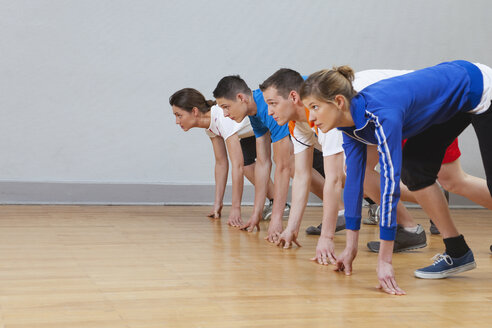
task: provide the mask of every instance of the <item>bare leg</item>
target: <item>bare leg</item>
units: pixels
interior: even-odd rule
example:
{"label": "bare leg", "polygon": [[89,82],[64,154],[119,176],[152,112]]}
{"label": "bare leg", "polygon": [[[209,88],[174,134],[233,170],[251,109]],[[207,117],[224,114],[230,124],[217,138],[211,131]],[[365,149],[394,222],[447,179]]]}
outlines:
{"label": "bare leg", "polygon": [[472,201],[489,209],[492,209],[492,198],[488,190],[486,180],[469,175],[462,170],[459,159],[454,162],[443,164],[438,174],[438,181],[444,189],[452,193],[460,195]]}
{"label": "bare leg", "polygon": [[460,235],[451,217],[447,202],[444,195],[438,185],[435,182],[433,185],[417,191],[413,192],[418,202],[426,213],[431,217],[444,238],[456,237]]}
{"label": "bare leg", "polygon": [[[486,180],[470,175],[463,171],[459,160],[450,163],[442,164],[441,168],[438,174],[438,180],[441,186],[447,191],[464,197],[476,203],[489,209],[492,209],[492,198],[488,190]],[[417,201],[413,193],[408,190],[406,186],[400,184],[401,192],[401,200],[417,203]]]}
{"label": "bare leg", "polygon": [[243,167],[244,176],[254,185],[255,177],[255,169],[256,163],[253,163],[249,165]]}
{"label": "bare leg", "polygon": [[[247,166],[244,166],[244,174],[248,180],[249,181],[254,185],[255,178],[254,180],[255,174],[255,163],[254,163]],[[273,182],[270,177],[270,179],[268,184],[267,193],[267,198],[269,199],[273,199]]]}
{"label": "bare leg", "polygon": [[[370,197],[373,201],[379,204],[380,202],[380,176],[378,172],[373,168],[376,166],[378,159],[378,155],[375,147],[368,147],[367,157],[367,161],[364,184],[364,193]],[[397,223],[405,227],[413,227],[417,226],[417,225],[413,218],[403,204],[400,201],[397,206]],[[408,189],[404,188],[408,191]]]}
{"label": "bare leg", "polygon": [[[372,170],[367,170],[364,183],[364,191],[372,200],[378,204],[380,203],[380,190],[379,179],[380,177],[378,173]],[[410,213],[402,203],[398,201],[397,208],[397,223],[405,227],[414,227],[417,225]]]}
{"label": "bare leg", "polygon": [[400,183],[400,200],[414,203],[417,203],[417,199],[416,199],[414,194],[407,188],[407,186],[402,183]]}

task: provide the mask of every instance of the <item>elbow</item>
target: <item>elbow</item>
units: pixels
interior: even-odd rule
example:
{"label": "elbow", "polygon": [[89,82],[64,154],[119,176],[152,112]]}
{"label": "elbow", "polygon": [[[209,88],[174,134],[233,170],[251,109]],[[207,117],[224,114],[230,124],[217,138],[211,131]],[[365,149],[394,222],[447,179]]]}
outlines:
{"label": "elbow", "polygon": [[233,174],[236,174],[240,176],[243,176],[244,172],[244,165],[243,167],[242,163],[235,163],[237,164],[233,164],[232,167]]}
{"label": "elbow", "polygon": [[222,159],[218,159],[220,160],[216,160],[216,166],[225,167],[227,168],[229,163],[227,162],[229,161]]}
{"label": "elbow", "polygon": [[263,159],[257,158],[256,162],[256,166],[266,167],[271,168],[272,164],[271,160],[267,159]]}
{"label": "elbow", "polygon": [[278,166],[278,164],[275,168],[276,174],[278,173],[279,174],[288,176],[290,178],[292,174],[291,175],[291,170],[289,166]]}
{"label": "elbow", "polygon": [[343,186],[344,182],[343,176],[339,174],[335,175],[327,176],[325,178],[325,185],[324,183],[325,188],[329,188],[333,190],[341,190]]}
{"label": "elbow", "polygon": [[225,171],[228,171],[229,167],[229,164],[227,160],[217,160],[215,163],[215,168],[218,169]]}
{"label": "elbow", "polygon": [[276,163],[276,169],[280,172],[289,172],[289,176],[291,171],[291,166],[289,162],[283,161],[281,162]]}
{"label": "elbow", "polygon": [[312,172],[311,171],[311,170],[306,171],[302,171],[296,170],[293,176],[293,181],[294,181],[305,184],[309,184],[311,181],[311,174],[307,174]]}

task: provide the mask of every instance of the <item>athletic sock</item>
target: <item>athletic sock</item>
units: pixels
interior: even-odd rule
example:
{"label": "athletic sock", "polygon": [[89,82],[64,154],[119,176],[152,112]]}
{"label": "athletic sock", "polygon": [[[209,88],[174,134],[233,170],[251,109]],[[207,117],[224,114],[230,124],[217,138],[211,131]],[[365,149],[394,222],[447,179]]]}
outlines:
{"label": "athletic sock", "polygon": [[450,257],[454,258],[458,258],[464,256],[470,249],[466,243],[466,242],[463,235],[460,235],[456,237],[447,238],[443,239],[443,240],[445,244],[446,252]]}
{"label": "athletic sock", "polygon": [[369,204],[370,205],[376,204],[373,200],[368,197],[365,197],[364,200],[366,200]]}
{"label": "athletic sock", "polygon": [[419,230],[420,226],[418,225],[414,226],[416,227],[404,227],[405,230],[412,233],[416,233],[419,232],[420,228]]}

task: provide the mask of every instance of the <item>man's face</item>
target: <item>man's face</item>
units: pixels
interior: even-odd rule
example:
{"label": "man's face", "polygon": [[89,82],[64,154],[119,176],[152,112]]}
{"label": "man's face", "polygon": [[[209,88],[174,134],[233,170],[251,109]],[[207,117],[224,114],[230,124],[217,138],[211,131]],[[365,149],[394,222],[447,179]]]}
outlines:
{"label": "man's face", "polygon": [[217,98],[216,101],[218,106],[222,108],[225,117],[228,117],[233,120],[239,123],[246,117],[247,113],[247,104],[238,95],[235,100],[232,100],[224,98]]}
{"label": "man's face", "polygon": [[266,89],[263,93],[263,96],[268,106],[268,114],[272,116],[279,125],[283,125],[287,123],[294,118],[296,111],[296,107],[293,101],[289,95],[286,99],[280,95],[275,87],[271,86]]}

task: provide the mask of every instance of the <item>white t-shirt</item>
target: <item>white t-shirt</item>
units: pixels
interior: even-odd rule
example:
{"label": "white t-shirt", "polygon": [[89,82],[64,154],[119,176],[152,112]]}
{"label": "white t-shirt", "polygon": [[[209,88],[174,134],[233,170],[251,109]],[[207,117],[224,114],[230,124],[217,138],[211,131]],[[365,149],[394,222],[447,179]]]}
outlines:
{"label": "white t-shirt", "polygon": [[480,103],[475,108],[467,113],[479,114],[483,113],[488,110],[491,105],[492,97],[492,69],[485,65],[477,63],[473,63],[481,70],[483,78],[483,91]]}
{"label": "white t-shirt", "polygon": [[[323,152],[323,156],[329,156],[343,151],[342,145],[343,141],[342,134],[338,129],[333,129],[325,133],[310,127],[309,123],[303,122],[295,122],[295,127],[291,131],[294,147],[294,154],[300,153],[309,147],[312,146]],[[367,70],[355,73],[355,78],[353,84],[354,89],[358,92],[368,86],[381,80],[405,74],[412,72],[412,70]],[[290,123],[292,126],[293,122]]]}
{"label": "white t-shirt", "polygon": [[402,75],[413,72],[413,70],[401,70],[379,69],[375,69],[371,70],[366,70],[355,73],[355,78],[353,82],[354,91],[359,92],[365,88],[370,85],[385,79],[394,77]]}
{"label": "white t-shirt", "polygon": [[294,154],[300,153],[309,147],[312,146],[323,152],[323,156],[328,156],[339,153],[343,151],[342,144],[343,140],[341,132],[337,129],[333,129],[325,133],[318,129],[316,133],[316,127],[312,127],[306,122],[295,122],[295,126],[291,134],[294,147]]}
{"label": "white t-shirt", "polygon": [[219,106],[216,105],[211,107],[211,120],[209,128],[205,131],[207,135],[211,138],[218,136],[222,137],[224,140],[228,139],[231,135],[237,134],[240,139],[243,138],[254,136],[254,133],[252,128],[248,117],[246,116],[242,122],[238,123],[231,119],[224,116],[223,111]]}

